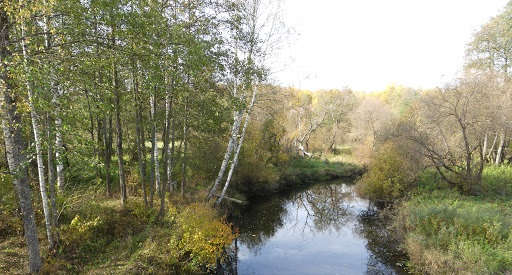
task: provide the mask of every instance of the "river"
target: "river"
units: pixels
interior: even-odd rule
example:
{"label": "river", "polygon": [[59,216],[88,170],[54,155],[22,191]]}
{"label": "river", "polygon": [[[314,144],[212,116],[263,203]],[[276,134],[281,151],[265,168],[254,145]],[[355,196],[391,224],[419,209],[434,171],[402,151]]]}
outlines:
{"label": "river", "polygon": [[395,255],[400,255],[388,239],[389,235],[383,224],[375,219],[361,218],[361,213],[368,209],[368,201],[357,196],[353,190],[353,186],[340,182],[325,184],[318,184],[307,189],[289,194],[273,196],[245,207],[241,207],[234,210],[231,221],[239,232],[239,236],[229,250],[227,259],[223,266],[222,274],[334,274],[406,274],[401,267],[403,260]]}

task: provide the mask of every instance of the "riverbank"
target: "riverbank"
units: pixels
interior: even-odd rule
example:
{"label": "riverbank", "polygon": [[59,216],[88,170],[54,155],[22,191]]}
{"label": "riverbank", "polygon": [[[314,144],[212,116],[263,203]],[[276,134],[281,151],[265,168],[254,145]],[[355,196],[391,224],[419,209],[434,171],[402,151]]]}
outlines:
{"label": "riverbank", "polygon": [[238,196],[248,201],[257,200],[262,197],[278,193],[287,192],[292,190],[304,188],[316,183],[342,179],[353,181],[362,175],[366,171],[364,167],[355,163],[330,161],[327,159],[307,159],[299,158],[290,161],[286,166],[276,169],[276,176],[270,180],[260,182],[240,183],[234,185],[233,192]]}
{"label": "riverbank", "polygon": [[[39,237],[43,255],[49,255],[44,260],[42,274],[126,274],[159,273],[190,274],[205,273],[215,269],[217,260],[222,254],[224,247],[230,245],[234,237],[231,228],[217,212],[206,204],[183,201],[178,197],[171,197],[167,205],[165,214],[162,218],[158,218],[158,203],[155,199],[155,208],[145,208],[141,197],[130,197],[125,208],[121,208],[118,199],[105,196],[103,192],[94,188],[76,191],[75,196],[66,198],[65,205],[59,219],[60,226],[59,230],[60,240],[56,251],[50,252],[46,251],[45,232],[40,228]],[[19,219],[15,216],[6,223],[2,220],[0,226],[0,274],[28,274],[28,257],[22,235],[22,225]],[[42,213],[38,212],[36,217],[39,222],[43,219]]]}
{"label": "riverbank", "polygon": [[484,169],[480,195],[476,196],[463,195],[459,191],[451,189],[445,184],[431,171],[425,171],[419,178],[417,189],[412,192],[409,198],[395,206],[397,210],[394,220],[394,230],[401,235],[402,245],[410,259],[408,266],[412,272],[424,274],[509,274],[512,270],[512,166],[489,166]]}

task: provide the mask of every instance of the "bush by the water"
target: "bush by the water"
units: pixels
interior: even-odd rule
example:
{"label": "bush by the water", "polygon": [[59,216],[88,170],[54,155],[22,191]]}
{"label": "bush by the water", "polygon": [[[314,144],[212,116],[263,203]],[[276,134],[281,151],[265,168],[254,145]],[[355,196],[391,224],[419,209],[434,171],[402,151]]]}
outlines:
{"label": "bush by the water", "polygon": [[409,161],[395,148],[391,145],[384,145],[374,156],[369,165],[367,173],[357,182],[356,189],[360,195],[374,201],[380,201],[389,202],[402,196],[407,192],[414,182],[416,174],[415,169],[409,165]]}

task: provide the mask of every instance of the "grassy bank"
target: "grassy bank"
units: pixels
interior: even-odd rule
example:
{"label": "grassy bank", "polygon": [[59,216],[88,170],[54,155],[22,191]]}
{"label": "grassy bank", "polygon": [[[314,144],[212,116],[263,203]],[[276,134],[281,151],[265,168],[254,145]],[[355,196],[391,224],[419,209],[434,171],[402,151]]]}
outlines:
{"label": "grassy bank", "polygon": [[[231,244],[234,236],[229,225],[209,206],[199,203],[188,203],[172,197],[162,220],[158,218],[158,204],[156,200],[154,208],[145,208],[140,198],[130,197],[126,208],[121,209],[119,199],[96,195],[101,192],[90,190],[82,190],[77,197],[66,198],[64,210],[60,217],[60,239],[58,249],[44,260],[43,274],[68,274],[72,273],[105,274],[178,273],[176,274],[204,273],[215,268],[217,258],[221,256],[224,247]],[[1,232],[0,247],[0,274],[24,274],[28,272],[27,263],[28,257],[21,232],[17,232],[22,226],[18,219],[12,219],[10,226]],[[39,227],[43,249],[47,247],[43,227]],[[41,213],[38,213],[38,220],[42,219]],[[49,254],[43,250],[43,255]]]}
{"label": "grassy bank", "polygon": [[420,176],[418,188],[410,198],[396,208],[399,209],[394,223],[396,230],[402,234],[403,245],[410,259],[409,266],[412,271],[423,274],[509,274],[512,270],[512,166],[506,166],[496,167],[492,166],[484,170],[480,196],[465,196],[455,190],[451,190],[431,171],[426,171]]}
{"label": "grassy bank", "polygon": [[285,166],[273,170],[274,176],[269,176],[260,181],[253,181],[257,177],[247,178],[242,178],[243,182],[235,183],[234,190],[236,196],[246,199],[256,198],[270,194],[288,191],[305,187],[316,183],[329,181],[339,179],[355,179],[363,174],[364,168],[358,164],[345,162],[334,162],[324,159],[293,159]]}

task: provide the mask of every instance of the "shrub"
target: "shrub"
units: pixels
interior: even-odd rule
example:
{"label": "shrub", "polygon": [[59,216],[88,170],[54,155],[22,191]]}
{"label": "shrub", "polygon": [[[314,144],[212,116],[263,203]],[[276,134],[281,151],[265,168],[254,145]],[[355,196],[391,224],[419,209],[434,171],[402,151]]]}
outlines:
{"label": "shrub", "polygon": [[177,230],[170,240],[170,246],[175,248],[172,253],[175,258],[186,263],[191,271],[198,271],[205,267],[210,268],[215,267],[216,261],[221,255],[225,247],[231,244],[235,237],[232,233],[230,225],[217,217],[215,210],[205,204],[195,203],[186,207],[178,214],[175,209],[171,208],[170,213],[170,217],[175,217]]}
{"label": "shrub", "polygon": [[356,190],[360,195],[369,199],[372,201],[384,201],[388,202],[405,195],[414,182],[415,176],[415,169],[413,169],[405,157],[389,143],[381,147],[369,164],[367,173],[357,182]]}

